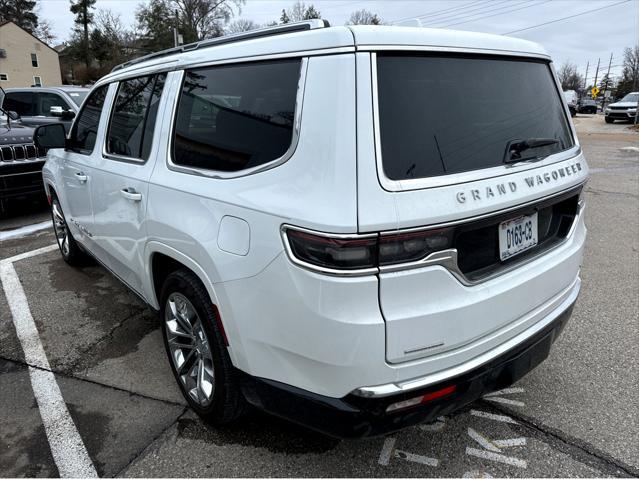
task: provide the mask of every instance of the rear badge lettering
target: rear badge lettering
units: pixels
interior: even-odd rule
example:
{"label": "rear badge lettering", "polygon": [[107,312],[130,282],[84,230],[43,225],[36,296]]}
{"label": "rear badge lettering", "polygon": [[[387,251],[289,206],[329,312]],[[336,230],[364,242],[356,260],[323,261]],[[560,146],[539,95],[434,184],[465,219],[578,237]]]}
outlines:
{"label": "rear badge lettering", "polygon": [[[480,201],[517,192],[518,187],[518,183],[514,181],[510,181],[506,183],[500,183],[480,189],[477,188],[464,191],[460,191],[456,193],[456,199],[459,204],[465,204],[470,198],[474,201]],[[560,168],[541,174],[524,177],[523,181],[518,181],[530,189],[549,184],[570,176],[576,175],[583,170],[583,168],[580,161],[575,164]]]}

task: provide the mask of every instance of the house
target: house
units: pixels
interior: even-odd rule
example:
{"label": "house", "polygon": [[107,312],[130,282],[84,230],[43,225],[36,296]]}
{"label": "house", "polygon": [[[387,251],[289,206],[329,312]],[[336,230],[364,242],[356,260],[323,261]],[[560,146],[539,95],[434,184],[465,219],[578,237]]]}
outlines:
{"label": "house", "polygon": [[11,21],[0,22],[0,84],[3,88],[14,87],[47,86],[62,84],[58,52],[34,36]]}

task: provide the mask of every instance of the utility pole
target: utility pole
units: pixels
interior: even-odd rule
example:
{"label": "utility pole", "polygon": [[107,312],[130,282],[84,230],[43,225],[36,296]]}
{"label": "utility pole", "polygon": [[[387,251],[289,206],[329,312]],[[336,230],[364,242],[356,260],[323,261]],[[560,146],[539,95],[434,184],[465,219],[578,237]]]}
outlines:
{"label": "utility pole", "polygon": [[[598,60],[595,77],[593,85],[593,87],[595,87],[597,86],[598,72],[600,64],[600,58],[598,58]],[[592,94],[591,97],[592,99]]]}
{"label": "utility pole", "polygon": [[587,63],[586,72],[584,78],[584,90],[588,89],[587,88],[587,81],[589,66],[589,60]]}
{"label": "utility pole", "polygon": [[608,85],[610,82],[610,70],[613,57],[613,53],[611,53],[608,70],[606,76],[606,82],[605,82],[603,95],[602,102],[602,110],[604,110],[605,109],[606,95]]}
{"label": "utility pole", "polygon": [[176,8],[175,13],[175,25],[173,29],[174,45],[174,47],[177,47],[179,43],[178,38],[178,24],[179,26],[178,17],[178,11]]}

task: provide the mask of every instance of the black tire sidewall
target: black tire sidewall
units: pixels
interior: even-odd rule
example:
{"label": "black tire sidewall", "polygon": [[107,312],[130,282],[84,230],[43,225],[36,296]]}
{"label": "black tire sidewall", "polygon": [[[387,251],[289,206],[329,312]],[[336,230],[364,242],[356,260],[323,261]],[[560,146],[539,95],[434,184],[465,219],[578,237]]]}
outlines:
{"label": "black tire sidewall", "polygon": [[65,262],[74,266],[81,265],[83,261],[81,261],[83,254],[72,235],[66,220],[66,216],[57,197],[52,197],[50,212],[52,220],[55,224],[55,217],[53,213],[53,207],[56,203],[64,220],[68,239],[69,250],[67,255],[64,254],[60,243],[57,238],[57,234],[55,232],[55,225],[54,228],[54,232],[60,253]]}
{"label": "black tire sidewall", "polygon": [[[237,387],[234,381],[231,361],[227,351],[225,342],[217,324],[216,316],[207,292],[197,277],[191,273],[184,270],[178,270],[168,276],[162,288],[159,314],[162,325],[162,332],[165,348],[171,369],[180,390],[191,408],[197,413],[208,421],[214,423],[224,423],[229,421],[227,408],[229,401],[235,399],[228,397],[237,394],[236,390],[231,391],[228,389]],[[183,386],[178,373],[174,365],[169,346],[165,318],[167,301],[170,293],[178,292],[188,299],[196,311],[200,319],[207,337],[212,355],[214,372],[214,384],[213,399],[210,405],[204,407],[193,400]]]}

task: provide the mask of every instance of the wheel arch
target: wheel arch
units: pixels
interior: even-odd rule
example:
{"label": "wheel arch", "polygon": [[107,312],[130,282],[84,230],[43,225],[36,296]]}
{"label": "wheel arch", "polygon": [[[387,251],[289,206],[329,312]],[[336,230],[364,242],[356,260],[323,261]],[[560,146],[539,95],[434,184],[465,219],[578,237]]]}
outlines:
{"label": "wheel arch", "polygon": [[145,255],[148,268],[147,274],[148,294],[149,304],[159,310],[159,297],[161,290],[163,279],[174,270],[178,268],[184,268],[195,274],[205,287],[212,301],[217,305],[218,299],[212,283],[203,268],[194,260],[188,256],[172,247],[160,242],[154,241],[147,243]]}

